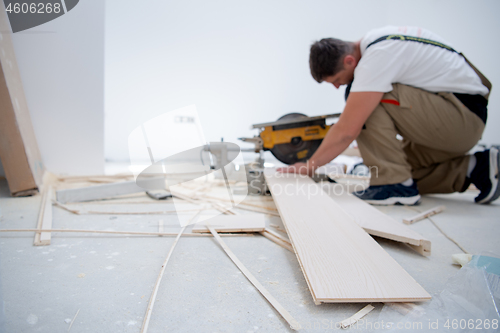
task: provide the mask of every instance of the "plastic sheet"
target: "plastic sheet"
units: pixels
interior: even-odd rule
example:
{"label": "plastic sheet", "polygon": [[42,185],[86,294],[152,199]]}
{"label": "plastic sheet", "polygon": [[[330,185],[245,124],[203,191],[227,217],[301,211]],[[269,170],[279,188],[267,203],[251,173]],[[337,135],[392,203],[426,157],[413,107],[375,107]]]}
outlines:
{"label": "plastic sheet", "polygon": [[447,282],[443,291],[433,297],[431,301],[424,303],[386,303],[379,315],[378,321],[383,331],[394,332],[493,332],[500,332],[500,316],[498,307],[500,303],[500,256],[489,253],[484,253],[478,256],[473,256],[472,260],[451,278]]}

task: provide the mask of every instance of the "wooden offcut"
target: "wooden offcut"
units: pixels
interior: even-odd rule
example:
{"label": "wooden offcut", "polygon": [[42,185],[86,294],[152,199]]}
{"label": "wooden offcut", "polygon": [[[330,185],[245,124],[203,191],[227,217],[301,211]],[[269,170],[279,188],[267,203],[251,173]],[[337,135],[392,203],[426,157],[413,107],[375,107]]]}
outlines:
{"label": "wooden offcut", "polygon": [[235,255],[220,237],[217,232],[212,226],[208,225],[210,231],[216,240],[237,267],[254,286],[266,299],[276,310],[288,323],[293,330],[299,330],[301,327],[300,323],[294,319],[291,315],[270,293],[251,273]]}
{"label": "wooden offcut", "polygon": [[[71,233],[102,234],[131,235],[134,236],[176,236],[178,233],[174,233],[164,232],[163,233],[157,232],[148,232],[126,231],[102,230],[96,230],[74,229],[43,229],[43,232],[56,232]],[[6,233],[29,232],[35,232],[39,233],[41,229],[25,229],[0,229],[0,233]],[[219,236],[228,237],[243,237],[248,236],[252,237],[255,235],[252,233],[223,233]],[[206,233],[183,233],[183,236],[202,237],[206,236],[210,237],[213,235]]]}
{"label": "wooden offcut", "polygon": [[261,235],[277,244],[293,253],[294,253],[293,247],[289,241],[278,234],[268,229],[263,230],[265,231],[260,232]]}
{"label": "wooden offcut", "polygon": [[34,243],[35,246],[50,245],[51,241],[51,232],[49,231],[52,227],[52,186],[48,184],[44,188],[42,194],[41,202],[37,226],[37,233],[35,234]]}
{"label": "wooden offcut", "polygon": [[341,322],[341,328],[347,328],[353,325],[358,321],[365,316],[375,308],[370,304],[368,305],[367,305],[352,316],[346,319]]}
{"label": "wooden offcut", "polygon": [[[160,284],[169,260],[172,254],[179,239],[187,226],[186,224],[181,230],[178,234],[167,255],[163,263],[158,276],[151,295],[148,305],[145,317],[144,317],[143,322],[140,333],[146,333],[148,329],[151,316]],[[199,210],[191,219],[191,221],[195,219],[199,214],[203,210]]]}
{"label": "wooden offcut", "polygon": [[264,216],[260,215],[251,215],[219,215],[211,218],[205,221],[198,223],[194,225],[192,231],[193,233],[210,232],[207,226],[207,222],[218,232],[259,232],[265,230],[265,220]]}
{"label": "wooden offcut", "polygon": [[302,175],[277,173],[272,169],[267,169],[265,173],[266,180],[281,216],[314,300],[316,304],[331,302],[410,302],[427,300],[432,297],[372,238],[333,200],[315,183],[309,178]]}
{"label": "wooden offcut", "polygon": [[161,280],[163,276],[167,264],[172,254],[179,239],[187,226],[184,226],[179,233],[176,238],[170,249],[158,275],[153,291],[149,301],[145,317],[144,316],[142,327],[140,333],[146,333],[149,325],[149,323],[154,305]]}
{"label": "wooden offcut", "polygon": [[412,224],[416,222],[424,219],[437,214],[445,210],[445,206],[438,206],[411,217],[412,218],[403,219],[404,224]]}

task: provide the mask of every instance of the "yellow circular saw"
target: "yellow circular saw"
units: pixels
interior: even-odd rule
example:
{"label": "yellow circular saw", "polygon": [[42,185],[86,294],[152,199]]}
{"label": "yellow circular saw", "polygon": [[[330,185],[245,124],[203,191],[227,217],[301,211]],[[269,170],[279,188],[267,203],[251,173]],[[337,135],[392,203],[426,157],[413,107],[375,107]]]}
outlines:
{"label": "yellow circular saw", "polygon": [[326,125],[326,118],[338,118],[340,113],[321,116],[310,117],[300,113],[290,113],[279,118],[276,122],[256,124],[251,127],[260,130],[259,135],[253,138],[241,138],[241,140],[254,143],[256,152],[263,150],[268,150],[280,161],[286,164],[293,164],[299,162],[304,162],[310,158],[320,145],[331,125]]}

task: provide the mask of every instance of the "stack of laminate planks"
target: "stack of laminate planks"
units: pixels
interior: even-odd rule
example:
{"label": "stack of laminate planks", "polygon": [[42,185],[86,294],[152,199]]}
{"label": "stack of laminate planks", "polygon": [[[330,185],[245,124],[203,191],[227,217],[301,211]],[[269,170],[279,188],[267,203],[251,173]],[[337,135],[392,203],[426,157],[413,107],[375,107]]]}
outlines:
{"label": "stack of laminate planks", "polygon": [[302,175],[276,173],[275,169],[267,169],[265,173],[266,180],[286,229],[316,304],[327,302],[408,302],[428,300],[432,297],[374,240],[333,200],[323,191],[320,185],[315,183],[309,178]]}

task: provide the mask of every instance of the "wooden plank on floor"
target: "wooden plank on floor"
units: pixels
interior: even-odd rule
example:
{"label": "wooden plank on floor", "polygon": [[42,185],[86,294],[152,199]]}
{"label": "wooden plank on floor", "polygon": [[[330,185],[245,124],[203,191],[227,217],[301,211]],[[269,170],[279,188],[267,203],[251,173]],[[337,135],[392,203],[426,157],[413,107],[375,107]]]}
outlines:
{"label": "wooden plank on floor", "polygon": [[334,302],[409,302],[429,300],[431,297],[408,273],[333,200],[322,189],[320,185],[313,182],[310,178],[294,174],[277,174],[274,169],[267,169],[264,174],[304,274],[313,298],[316,304]]}
{"label": "wooden plank on floor", "polygon": [[406,224],[412,224],[416,222],[424,219],[437,214],[444,211],[445,210],[445,206],[441,205],[425,211],[417,215],[410,218],[404,219],[403,218],[403,222]]}
{"label": "wooden plank on floor", "polygon": [[290,242],[278,234],[268,229],[267,229],[259,233],[268,239],[288,250],[293,253],[295,253],[292,246]]}
{"label": "wooden plank on floor", "polygon": [[[70,202],[79,202],[97,200],[111,198],[120,195],[132,194],[146,191],[146,190],[138,186],[135,181],[126,181],[122,182],[99,185],[80,188],[60,190],[56,192],[57,201],[64,204]],[[156,178],[145,179],[141,181],[141,185],[153,188],[160,188],[163,183],[164,186],[164,177],[154,177]]]}
{"label": "wooden plank on floor", "polygon": [[[48,230],[52,229],[52,194],[53,190],[51,185],[46,185],[43,190],[37,226],[37,230]],[[50,245],[51,241],[51,232],[38,232],[35,234],[34,245],[37,246],[46,245]]]}
{"label": "wooden plank on floor", "polygon": [[251,214],[253,215],[219,215],[202,222],[198,223],[193,226],[192,232],[195,233],[210,232],[206,225],[208,223],[218,232],[224,233],[227,232],[259,232],[265,230],[265,219],[263,215]]}
{"label": "wooden plank on floor", "polygon": [[251,273],[235,255],[220,237],[215,229],[209,224],[209,229],[212,234],[219,244],[230,258],[233,262],[240,270],[245,276],[256,288],[266,299],[275,309],[289,324],[291,329],[295,330],[299,330],[301,327],[300,323],[294,319],[291,315],[270,293]]}
{"label": "wooden plank on floor", "polygon": [[425,256],[431,255],[431,242],[418,233],[402,223],[399,222],[367,203],[351,194],[342,185],[336,184],[322,184],[323,189],[349,216],[353,218],[355,222],[367,232],[372,235],[408,244],[412,248],[419,253]]}

